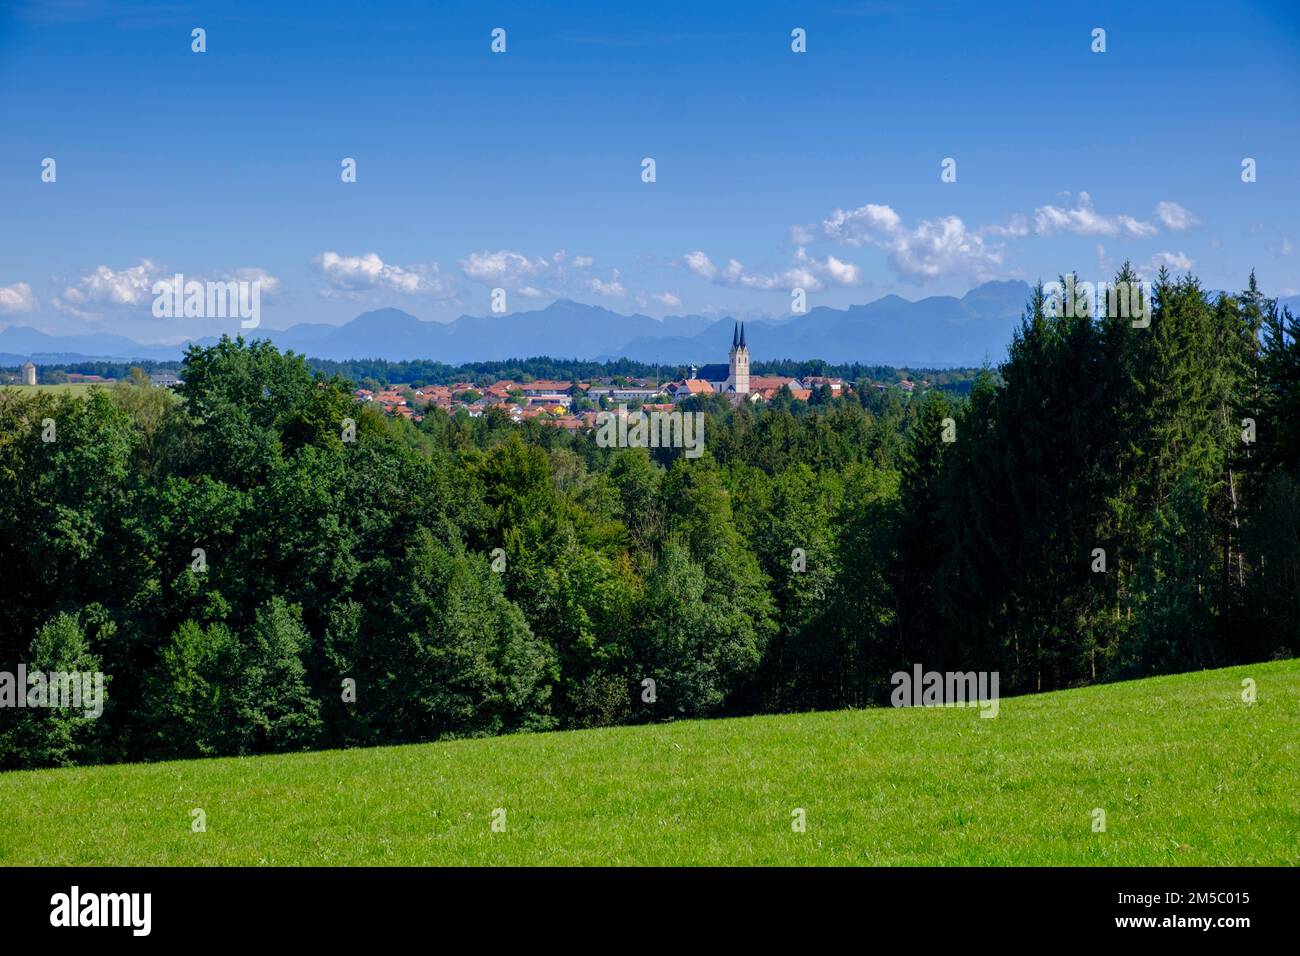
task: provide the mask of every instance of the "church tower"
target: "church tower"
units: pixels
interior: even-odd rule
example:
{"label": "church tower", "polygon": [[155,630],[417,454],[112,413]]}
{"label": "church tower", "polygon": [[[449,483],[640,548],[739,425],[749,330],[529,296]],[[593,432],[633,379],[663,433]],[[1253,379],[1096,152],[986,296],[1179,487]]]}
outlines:
{"label": "church tower", "polygon": [[743,324],[738,323],[733,331],[733,344],[729,354],[729,372],[727,384],[729,390],[741,394],[748,394],[750,390],[749,383],[749,352],[746,342]]}

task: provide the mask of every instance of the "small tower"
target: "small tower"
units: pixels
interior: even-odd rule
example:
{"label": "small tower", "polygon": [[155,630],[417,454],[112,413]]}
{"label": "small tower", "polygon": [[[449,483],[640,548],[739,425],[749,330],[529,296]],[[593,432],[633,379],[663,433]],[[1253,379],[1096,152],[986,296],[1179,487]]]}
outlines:
{"label": "small tower", "polygon": [[743,324],[738,323],[733,331],[733,344],[729,354],[729,374],[727,383],[729,390],[739,394],[748,394],[750,390],[749,383],[749,352],[746,342]]}
{"label": "small tower", "polygon": [[29,361],[25,363],[21,366],[21,378],[22,384],[33,386],[37,384],[37,375],[35,365]]}

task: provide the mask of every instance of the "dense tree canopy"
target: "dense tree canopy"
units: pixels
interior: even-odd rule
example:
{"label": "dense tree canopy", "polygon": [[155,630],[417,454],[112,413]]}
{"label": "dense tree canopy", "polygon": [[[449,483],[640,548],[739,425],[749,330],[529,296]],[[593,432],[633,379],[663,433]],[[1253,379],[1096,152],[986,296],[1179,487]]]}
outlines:
{"label": "dense tree canopy", "polygon": [[691,398],[682,408],[706,415],[704,455],[688,460],[678,449],[600,448],[593,438],[491,412],[478,419],[431,410],[420,424],[383,416],[353,400],[350,382],[262,342],[229,341],[188,351],[178,399],[135,378],[81,397],[0,392],[0,669],[102,671],[108,678],[103,716],[48,709],[0,708],[0,767],[283,751],[702,716],[884,703],[896,669],[1000,671],[1003,694],[1287,655],[1300,645],[1300,324],[1250,283],[1240,296],[1209,296],[1194,278],[1160,275],[1148,328],[1110,315],[1054,314],[1040,288],[1029,302],[1004,364],[956,388],[904,397],[867,390],[734,406],[720,396]]}

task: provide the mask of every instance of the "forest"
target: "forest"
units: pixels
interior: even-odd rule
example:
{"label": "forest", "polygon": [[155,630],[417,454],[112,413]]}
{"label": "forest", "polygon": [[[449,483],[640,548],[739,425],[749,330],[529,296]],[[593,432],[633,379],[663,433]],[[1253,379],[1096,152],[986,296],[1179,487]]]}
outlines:
{"label": "forest", "polygon": [[0,670],[103,672],[106,699],[99,719],[59,708],[0,708],[0,769],[335,748],[697,717],[888,705],[891,673],[905,669],[998,671],[1004,696],[1293,655],[1300,644],[1300,322],[1249,280],[1240,295],[1209,295],[1195,277],[1161,274],[1153,285],[1150,327],[1100,314],[1055,315],[1040,286],[1027,304],[1002,366],[981,372],[962,396],[937,388],[908,399],[862,387],[843,399],[733,406],[720,397],[693,397],[683,409],[707,413],[703,457],[687,460],[678,449],[599,448],[593,438],[490,412],[478,419],[432,411],[419,424],[384,416],[352,399],[353,381],[263,341],[230,340],[188,350],[179,399],[136,378],[80,396],[0,390]]}

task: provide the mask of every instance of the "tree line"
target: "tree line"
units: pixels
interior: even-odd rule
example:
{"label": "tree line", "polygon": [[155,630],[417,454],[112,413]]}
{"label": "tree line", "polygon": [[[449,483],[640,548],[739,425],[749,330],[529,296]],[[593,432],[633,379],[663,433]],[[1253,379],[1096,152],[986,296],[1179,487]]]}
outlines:
{"label": "tree line", "polygon": [[[540,357],[467,363],[456,365],[426,359],[399,361],[368,359],[341,361],[306,357],[308,367],[326,377],[339,376],[364,387],[376,388],[405,383],[417,387],[470,382],[484,387],[503,379],[524,382],[536,380],[580,382],[607,379],[679,379],[688,376],[689,366],[641,362],[625,358],[602,361]],[[910,369],[859,363],[831,363],[821,360],[780,360],[752,362],[751,373],[759,375],[777,375],[801,379],[807,376],[837,377],[864,388],[874,382],[895,383],[907,380],[928,380],[933,386],[959,394],[967,393],[979,370],[974,368]],[[41,364],[40,379],[45,384],[66,384],[69,374],[96,375],[116,381],[129,378],[136,367],[147,373],[164,372],[183,373],[182,363],[173,361],[121,361],[88,359],[74,362]],[[19,366],[0,366],[0,381],[20,382]]]}
{"label": "tree line", "polygon": [[783,394],[763,407],[698,396],[683,408],[706,413],[705,455],[688,461],[678,449],[598,448],[593,438],[491,412],[477,418],[431,410],[419,424],[384,416],[352,399],[352,382],[262,341],[228,340],[186,352],[179,398],[131,380],[83,396],[0,392],[0,669],[102,671],[108,684],[101,718],[55,709],[0,707],[0,765],[6,768],[371,745],[692,717],[884,704],[897,669],[1000,671],[1003,693],[1023,693],[1292,654],[1300,634],[1300,324],[1250,282],[1239,296],[1209,296],[1193,276],[1155,282],[1150,327],[1092,314],[1056,315],[1040,286],[1029,302],[1002,367],[982,371],[961,398],[937,389],[913,400],[871,390],[804,403]]}

